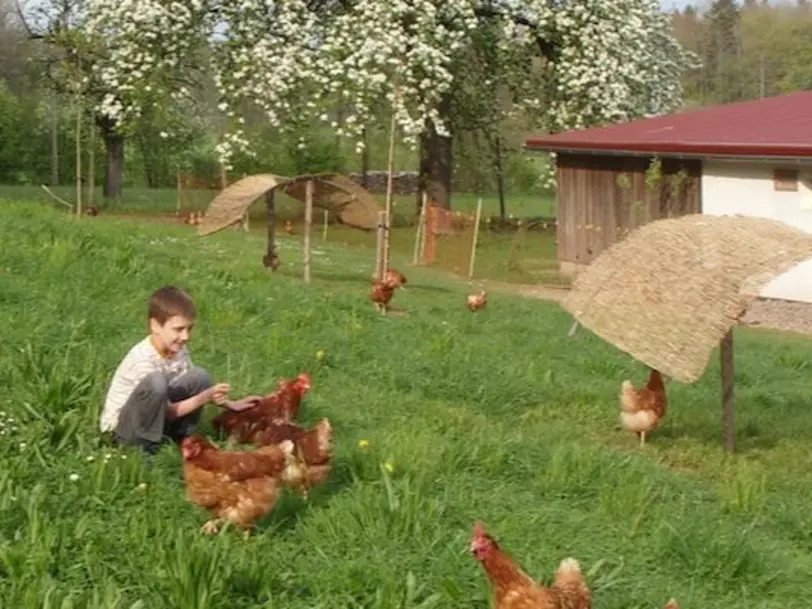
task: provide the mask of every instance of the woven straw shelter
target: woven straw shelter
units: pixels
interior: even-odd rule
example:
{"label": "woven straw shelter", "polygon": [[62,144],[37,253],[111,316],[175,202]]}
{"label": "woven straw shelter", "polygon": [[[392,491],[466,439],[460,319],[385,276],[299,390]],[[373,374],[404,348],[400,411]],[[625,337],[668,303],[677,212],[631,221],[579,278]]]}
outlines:
{"label": "woven straw shelter", "polygon": [[776,220],[739,216],[691,215],[655,221],[643,226],[606,250],[577,278],[564,306],[580,324],[645,364],[679,381],[690,383],[701,377],[716,346],[720,344],[725,449],[733,452],[735,444],[733,393],[733,328],[767,283],[812,256],[812,236]]}
{"label": "woven straw shelter", "polygon": [[610,247],[579,275],[564,305],[582,325],[642,362],[682,382],[693,383],[704,373],[712,351],[740,318],[765,285],[797,264],[812,257],[812,236],[776,220],[739,216],[692,215],[654,221],[634,231],[625,240]]}
{"label": "woven straw shelter", "polygon": [[378,205],[371,193],[345,176],[333,173],[304,175],[291,178],[269,174],[258,174],[245,177],[231,184],[221,191],[212,201],[204,217],[198,227],[198,235],[205,236],[220,231],[240,221],[252,203],[265,194],[279,189],[304,204],[306,200],[306,183],[312,179],[314,183],[313,206],[317,208],[326,209],[337,217],[341,222],[359,229],[370,230],[376,228]]}

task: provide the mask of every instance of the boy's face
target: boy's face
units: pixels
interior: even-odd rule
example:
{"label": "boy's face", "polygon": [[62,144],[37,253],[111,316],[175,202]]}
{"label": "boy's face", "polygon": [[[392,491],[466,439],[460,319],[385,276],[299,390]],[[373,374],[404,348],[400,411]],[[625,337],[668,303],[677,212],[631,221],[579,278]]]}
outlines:
{"label": "boy's face", "polygon": [[151,334],[156,345],[165,355],[171,357],[177,354],[185,345],[189,340],[195,321],[194,319],[188,319],[182,316],[171,316],[162,326],[156,319],[149,319]]}

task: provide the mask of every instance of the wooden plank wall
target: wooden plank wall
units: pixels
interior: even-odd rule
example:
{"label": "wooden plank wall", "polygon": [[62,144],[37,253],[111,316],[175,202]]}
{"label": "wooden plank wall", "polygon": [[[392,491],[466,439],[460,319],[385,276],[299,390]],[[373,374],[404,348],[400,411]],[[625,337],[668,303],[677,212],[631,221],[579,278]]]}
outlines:
{"label": "wooden plank wall", "polygon": [[586,265],[609,246],[624,237],[631,229],[656,219],[701,212],[701,161],[661,158],[661,178],[649,187],[646,183],[646,174],[652,159],[643,157],[622,156],[580,155],[559,153],[557,157],[557,190],[558,224],[557,231],[559,263]]}

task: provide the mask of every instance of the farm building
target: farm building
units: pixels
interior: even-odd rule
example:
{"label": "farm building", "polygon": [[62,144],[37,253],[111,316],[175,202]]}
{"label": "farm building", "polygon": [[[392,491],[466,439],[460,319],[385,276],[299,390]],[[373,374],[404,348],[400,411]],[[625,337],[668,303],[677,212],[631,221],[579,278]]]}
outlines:
{"label": "farm building", "polygon": [[[558,259],[562,273],[573,274],[635,227],[657,219],[694,213],[721,215],[738,214],[776,219],[812,234],[812,91],[791,94],[677,113],[598,128],[529,137],[526,142],[527,150],[556,152],[557,156]],[[763,289],[761,296],[812,302],[812,261],[806,261],[773,281]]]}

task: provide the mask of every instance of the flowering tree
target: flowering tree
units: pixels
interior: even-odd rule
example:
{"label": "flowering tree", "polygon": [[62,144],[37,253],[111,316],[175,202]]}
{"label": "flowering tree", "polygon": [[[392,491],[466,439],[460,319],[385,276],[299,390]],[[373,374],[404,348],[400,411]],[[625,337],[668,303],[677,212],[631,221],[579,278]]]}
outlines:
{"label": "flowering tree", "polygon": [[[172,88],[174,80],[165,76],[177,69],[181,58],[208,44],[207,58],[221,98],[220,108],[230,119],[230,131],[219,151],[226,163],[237,148],[252,148],[242,128],[242,114],[248,106],[260,107],[271,124],[283,130],[311,120],[331,121],[326,109],[339,98],[346,114],[342,125],[332,124],[340,135],[354,138],[363,147],[362,131],[383,99],[390,103],[403,139],[421,147],[421,171],[428,178],[430,192],[439,203],[448,203],[452,168],[451,145],[455,93],[467,66],[464,59],[477,36],[487,29],[491,36],[479,36],[480,43],[492,45],[495,80],[482,82],[482,96],[508,90],[510,103],[497,106],[506,114],[540,108],[544,126],[551,130],[577,128],[673,110],[681,104],[680,74],[696,61],[674,41],[666,15],[660,13],[658,0],[281,0],[88,0],[88,32],[109,44],[111,61],[99,75],[112,93],[98,111],[121,123],[138,114],[144,86]],[[527,87],[529,82],[540,82],[545,86]]]}

